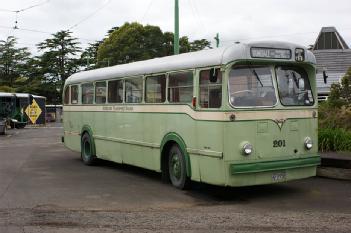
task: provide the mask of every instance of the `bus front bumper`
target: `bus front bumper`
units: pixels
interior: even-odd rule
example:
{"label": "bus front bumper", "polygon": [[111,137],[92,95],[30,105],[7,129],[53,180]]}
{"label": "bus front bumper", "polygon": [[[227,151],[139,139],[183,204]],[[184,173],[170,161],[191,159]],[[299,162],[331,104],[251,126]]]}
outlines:
{"label": "bus front bumper", "polygon": [[241,174],[258,173],[263,172],[283,170],[300,168],[309,167],[315,167],[319,165],[320,165],[321,161],[320,156],[316,155],[311,157],[303,158],[288,159],[284,160],[271,161],[255,162],[239,164],[231,164],[230,167],[230,171],[232,175]]}
{"label": "bus front bumper", "polygon": [[234,187],[260,185],[278,183],[294,180],[302,179],[315,176],[317,167],[320,163],[320,156],[316,154],[303,158],[296,158],[280,160],[271,161],[267,161],[244,163],[229,163],[229,176],[227,177],[226,186],[230,186]]}

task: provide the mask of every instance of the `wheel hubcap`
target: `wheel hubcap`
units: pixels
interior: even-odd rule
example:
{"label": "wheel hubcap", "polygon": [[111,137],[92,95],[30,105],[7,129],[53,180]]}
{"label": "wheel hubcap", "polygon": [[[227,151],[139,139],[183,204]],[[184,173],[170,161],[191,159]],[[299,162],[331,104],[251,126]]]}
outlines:
{"label": "wheel hubcap", "polygon": [[88,159],[90,156],[90,143],[86,141],[84,143],[84,153],[83,154],[86,159]]}
{"label": "wheel hubcap", "polygon": [[172,173],[175,178],[180,179],[181,177],[181,166],[179,156],[178,154],[174,154],[172,155],[171,164],[171,169]]}

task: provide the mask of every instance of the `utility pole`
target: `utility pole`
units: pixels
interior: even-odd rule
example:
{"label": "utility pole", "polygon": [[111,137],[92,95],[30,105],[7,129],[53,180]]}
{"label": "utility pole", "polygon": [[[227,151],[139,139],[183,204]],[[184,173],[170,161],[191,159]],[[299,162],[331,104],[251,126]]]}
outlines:
{"label": "utility pole", "polygon": [[220,41],[219,36],[219,32],[218,34],[217,32],[216,37],[213,38],[216,40],[216,46],[218,49]]}
{"label": "utility pole", "polygon": [[174,55],[179,54],[179,1],[177,0],[175,0],[175,21],[174,38]]}

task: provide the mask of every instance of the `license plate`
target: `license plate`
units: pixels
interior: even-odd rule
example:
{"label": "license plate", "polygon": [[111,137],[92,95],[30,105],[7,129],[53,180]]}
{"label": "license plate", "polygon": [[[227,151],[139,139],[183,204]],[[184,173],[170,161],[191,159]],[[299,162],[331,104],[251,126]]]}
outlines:
{"label": "license plate", "polygon": [[277,172],[279,173],[274,173],[272,176],[272,180],[275,181],[281,181],[286,179],[286,172]]}

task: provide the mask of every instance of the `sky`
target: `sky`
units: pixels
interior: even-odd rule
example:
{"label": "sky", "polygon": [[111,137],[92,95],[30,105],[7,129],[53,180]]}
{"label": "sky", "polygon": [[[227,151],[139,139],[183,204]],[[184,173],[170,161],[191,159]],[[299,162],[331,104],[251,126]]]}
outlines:
{"label": "sky", "polygon": [[[348,45],[351,47],[351,0],[345,0],[219,0],[179,0],[180,12],[180,36],[187,36],[192,40],[206,38],[215,46],[214,36],[219,32],[220,46],[226,46],[238,41],[243,42],[266,40],[288,41],[306,46],[314,43],[322,26],[335,26]],[[75,37],[79,38],[82,48],[95,41],[103,39],[107,31],[113,27],[122,25],[126,22],[136,22],[158,26],[164,31],[174,31],[174,0],[27,0],[0,0],[0,41],[10,36],[18,37],[19,47],[29,47],[32,53],[37,53],[35,45],[43,41],[57,31],[70,29]],[[13,29],[16,19],[18,29]]]}

